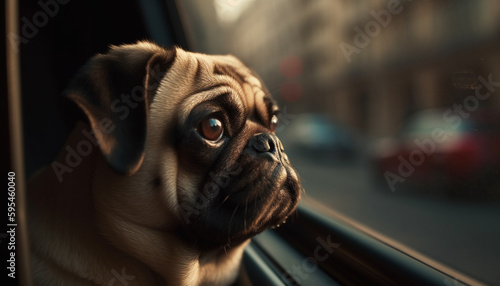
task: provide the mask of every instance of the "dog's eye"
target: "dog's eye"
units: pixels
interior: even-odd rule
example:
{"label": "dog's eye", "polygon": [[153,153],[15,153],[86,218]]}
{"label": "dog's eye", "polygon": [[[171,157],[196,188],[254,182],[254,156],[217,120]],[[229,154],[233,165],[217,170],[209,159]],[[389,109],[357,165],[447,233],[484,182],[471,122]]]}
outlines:
{"label": "dog's eye", "polygon": [[222,137],[224,128],[223,129],[223,125],[221,121],[215,117],[208,117],[202,121],[197,129],[200,135],[206,139],[212,141],[217,141]]}
{"label": "dog's eye", "polygon": [[273,115],[270,122],[270,130],[273,132],[275,132],[277,128],[279,121],[277,115]]}

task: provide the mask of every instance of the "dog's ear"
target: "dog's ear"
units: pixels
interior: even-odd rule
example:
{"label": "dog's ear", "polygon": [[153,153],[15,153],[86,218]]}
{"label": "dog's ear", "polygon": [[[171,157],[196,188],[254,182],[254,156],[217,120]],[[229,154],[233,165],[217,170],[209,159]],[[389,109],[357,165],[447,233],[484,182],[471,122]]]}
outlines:
{"label": "dog's ear", "polygon": [[174,62],[176,53],[176,49],[166,50],[152,44],[143,42],[138,44],[113,47],[108,53],[95,56],[81,69],[64,94],[81,108],[87,117],[103,154],[112,169],[123,174],[134,174],[141,165],[144,155],[145,142],[146,138],[149,106],[165,74]]}

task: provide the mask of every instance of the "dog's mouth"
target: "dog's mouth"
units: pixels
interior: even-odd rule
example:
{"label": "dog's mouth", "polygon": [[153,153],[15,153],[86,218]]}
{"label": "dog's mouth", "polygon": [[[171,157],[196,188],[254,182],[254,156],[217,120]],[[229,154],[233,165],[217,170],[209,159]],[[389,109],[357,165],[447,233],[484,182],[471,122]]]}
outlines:
{"label": "dog's mouth", "polygon": [[187,231],[195,241],[197,246],[203,249],[211,249],[238,244],[268,228],[276,227],[286,222],[287,218],[294,212],[299,200],[302,189],[296,171],[286,162],[260,162],[256,164],[255,160],[242,161],[229,168],[229,171],[221,171],[210,176],[210,180],[204,183],[199,197],[193,207],[198,212],[192,212],[189,220],[186,224]]}

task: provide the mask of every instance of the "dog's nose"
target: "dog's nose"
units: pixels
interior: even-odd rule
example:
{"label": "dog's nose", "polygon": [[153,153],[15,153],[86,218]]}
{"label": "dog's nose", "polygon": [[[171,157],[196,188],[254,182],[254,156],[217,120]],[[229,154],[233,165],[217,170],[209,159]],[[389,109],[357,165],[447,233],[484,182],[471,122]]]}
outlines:
{"label": "dog's nose", "polygon": [[277,138],[272,134],[257,134],[252,137],[249,142],[249,147],[260,153],[266,153],[264,152],[275,153],[276,151],[276,145],[277,145],[275,141]]}
{"label": "dog's nose", "polygon": [[275,160],[281,160],[281,155],[284,150],[282,145],[280,141],[276,135],[267,133],[261,133],[255,135],[249,140],[248,145],[249,148],[258,154],[265,157],[269,157]]}

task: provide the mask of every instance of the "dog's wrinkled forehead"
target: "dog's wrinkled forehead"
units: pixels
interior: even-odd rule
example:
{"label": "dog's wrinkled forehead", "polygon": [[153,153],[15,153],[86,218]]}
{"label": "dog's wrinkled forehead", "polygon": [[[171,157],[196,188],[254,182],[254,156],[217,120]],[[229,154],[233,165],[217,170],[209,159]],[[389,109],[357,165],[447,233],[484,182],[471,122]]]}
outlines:
{"label": "dog's wrinkled forehead", "polygon": [[[216,56],[186,52],[182,50],[177,50],[177,57],[173,66],[179,66],[179,68],[171,69],[174,75],[167,73],[166,82],[175,77],[177,78],[182,77],[181,84],[176,87],[183,87],[184,100],[180,101],[181,110],[186,111],[192,110],[195,106],[203,102],[213,100],[219,97],[226,97],[226,99],[236,104],[240,110],[243,110],[246,116],[250,116],[255,115],[260,120],[268,123],[270,114],[276,109],[275,105],[268,91],[257,75],[240,61],[236,58],[232,56]],[[185,121],[189,113],[185,112],[181,114],[180,121]],[[172,88],[171,82],[168,87]]]}

